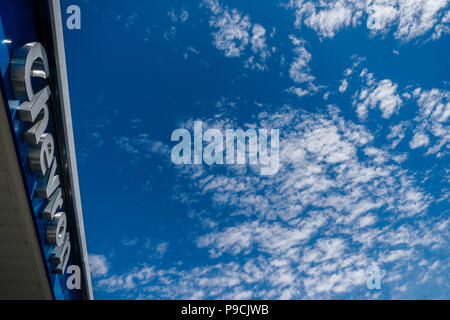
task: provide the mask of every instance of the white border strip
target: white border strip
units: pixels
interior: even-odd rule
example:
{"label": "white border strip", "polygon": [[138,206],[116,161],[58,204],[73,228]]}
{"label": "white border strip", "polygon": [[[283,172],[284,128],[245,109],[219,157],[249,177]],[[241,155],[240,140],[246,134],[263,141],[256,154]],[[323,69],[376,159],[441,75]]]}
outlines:
{"label": "white border strip", "polygon": [[82,265],[81,268],[85,277],[85,283],[87,290],[86,294],[89,299],[93,299],[93,295],[88,256],[85,235],[79,184],[77,167],[74,140],[69,91],[64,43],[63,28],[61,12],[60,0],[48,0],[50,20],[52,31],[53,47],[56,63],[58,77],[57,81],[60,92],[59,99],[65,132],[64,136],[66,149],[67,169],[70,174],[70,188],[72,192],[75,218],[77,226]]}

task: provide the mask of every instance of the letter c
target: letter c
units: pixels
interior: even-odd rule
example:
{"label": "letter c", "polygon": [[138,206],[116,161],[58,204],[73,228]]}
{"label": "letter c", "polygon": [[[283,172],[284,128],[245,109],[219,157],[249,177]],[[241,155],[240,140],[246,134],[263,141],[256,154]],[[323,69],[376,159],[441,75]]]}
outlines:
{"label": "letter c", "polygon": [[40,43],[32,42],[21,47],[15,51],[11,63],[10,75],[11,79],[12,87],[16,99],[32,101],[35,94],[32,84],[31,77],[37,77],[47,79],[49,74],[49,69],[47,57],[44,47]]}

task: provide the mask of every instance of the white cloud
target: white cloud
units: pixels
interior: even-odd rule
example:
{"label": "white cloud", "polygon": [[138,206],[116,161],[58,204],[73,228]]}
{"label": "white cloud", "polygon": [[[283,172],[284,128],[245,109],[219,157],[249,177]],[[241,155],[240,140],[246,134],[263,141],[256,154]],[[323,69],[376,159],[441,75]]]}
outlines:
{"label": "white cloud", "polygon": [[115,138],[115,142],[119,147],[123,151],[136,156],[147,158],[149,158],[156,154],[159,155],[167,155],[170,153],[169,148],[160,141],[154,140],[150,138],[148,134],[144,133],[145,134],[139,134],[133,137],[128,137],[124,136]]}
{"label": "white cloud", "polygon": [[425,134],[422,132],[417,132],[413,137],[409,144],[412,150],[420,147],[428,146],[429,142],[429,137]]}
{"label": "white cloud", "polygon": [[347,68],[343,71],[343,75],[344,77],[340,82],[340,86],[339,84],[338,90],[340,93],[344,93],[348,88],[350,82],[354,76],[354,72],[358,69],[363,61],[365,61],[365,59],[366,58],[355,55],[354,55],[350,57],[352,61],[352,63],[351,67]]}
{"label": "white cloud", "polygon": [[283,253],[289,250],[293,250],[297,256],[290,257],[297,261],[301,244],[308,240],[325,224],[326,220],[325,215],[317,214],[316,216],[312,216],[297,224],[298,228],[287,228],[278,223],[261,223],[256,221],[241,224],[237,226],[226,228],[223,232],[208,234],[199,238],[197,245],[201,248],[206,247],[213,247],[209,250],[212,257],[217,257],[227,252],[233,255],[248,252],[252,249],[258,248],[258,251],[268,253],[273,256],[283,255]]}
{"label": "white cloud", "polygon": [[442,36],[450,33],[450,9],[449,12],[448,10],[443,18],[442,18],[440,23],[435,26],[435,31],[432,37],[433,39],[437,39],[442,37]]}
{"label": "white cloud", "polygon": [[266,37],[265,38],[266,32],[266,30],[259,24],[254,24],[252,30],[252,35],[251,40],[252,50],[256,55],[259,51],[263,54],[267,54]]}
{"label": "white cloud", "polygon": [[384,262],[391,262],[396,261],[402,259],[409,258],[413,253],[413,251],[411,250],[394,250],[396,251],[389,252],[383,256],[380,260]]}
{"label": "white cloud", "polygon": [[289,73],[291,78],[294,82],[298,84],[314,80],[314,77],[310,74],[310,70],[309,63],[311,60],[311,55],[304,46],[305,42],[296,38],[295,36],[291,35],[290,38],[295,46],[294,51],[296,56],[290,66]]}
{"label": "white cloud", "polygon": [[[447,229],[438,218],[431,218],[426,213],[433,199],[410,172],[400,165],[399,155],[391,149],[377,146],[373,134],[364,126],[345,119],[336,107],[330,106],[324,114],[311,113],[287,105],[270,113],[262,104],[249,126],[280,129],[280,171],[272,177],[260,177],[256,167],[228,166],[219,171],[209,166],[191,166],[175,168],[180,184],[174,186],[174,198],[190,212],[189,217],[198,221],[194,245],[212,258],[199,261],[197,266],[186,268],[179,266],[166,268],[150,267],[146,264],[138,265],[121,274],[108,276],[96,285],[107,291],[117,291],[142,298],[244,298],[248,299],[305,298],[335,298],[344,293],[360,298],[368,293],[365,285],[367,267],[373,262],[389,265],[388,276],[383,277],[383,283],[393,283],[392,296],[406,285],[413,288],[419,286],[414,275],[427,273],[433,280],[448,269],[444,261],[431,271],[429,267],[437,260],[429,258],[444,249],[448,238]],[[417,122],[427,118],[430,124],[447,120],[445,94],[441,91],[427,91],[416,90],[411,95],[419,105]],[[232,113],[236,108],[226,99],[220,99],[217,108],[229,110],[204,121],[205,126],[218,128],[237,127]],[[368,96],[381,86],[396,87],[389,93],[399,97],[396,86],[390,81],[378,81],[365,69],[362,73]],[[392,126],[388,139],[401,141],[415,119]],[[211,209],[193,213],[196,201],[211,201]],[[392,110],[377,101],[374,107],[380,108],[382,114]],[[194,119],[187,119],[182,126],[189,128]],[[373,95],[381,100],[383,94],[377,93]],[[352,68],[346,75],[350,76],[356,69]],[[220,215],[227,212],[227,220]]]}
{"label": "white cloud", "polygon": [[408,41],[423,36],[434,29],[434,33],[431,38],[439,38],[442,34],[449,33],[449,23],[450,17],[448,9],[448,0],[369,0],[365,1],[353,0],[312,1],[298,0],[292,0],[289,7],[295,10],[296,20],[295,24],[299,27],[304,25],[316,31],[321,38],[333,38],[336,33],[344,28],[359,25],[366,18],[366,27],[374,34],[385,34],[392,29],[397,40]]}
{"label": "white cloud", "polygon": [[189,57],[189,56],[193,55],[197,55],[201,52],[195,48],[191,46],[188,46],[183,56],[186,61]]}
{"label": "white cloud", "polygon": [[[125,28],[129,29],[130,28],[134,25],[136,21],[139,16],[137,12],[135,12],[125,17],[123,24]],[[120,20],[120,16],[117,16],[119,17],[115,20]]]}
{"label": "white cloud", "polygon": [[[353,104],[360,120],[365,120],[368,116],[370,110],[379,109],[382,117],[388,119],[393,115],[401,112],[401,108],[405,102],[409,104],[417,104],[416,110],[410,108],[407,113],[403,112],[401,116],[406,116],[405,120],[391,126],[386,138],[392,142],[389,148],[395,149],[400,142],[404,139],[408,139],[410,148],[415,149],[423,147],[428,147],[425,155],[435,154],[437,157],[441,158],[448,153],[448,144],[450,140],[450,128],[448,124],[450,113],[450,93],[448,90],[435,88],[428,90],[424,90],[419,87],[412,89],[408,87],[402,90],[399,89],[397,84],[388,79],[378,81],[373,74],[369,72],[366,68],[363,68],[359,75],[362,80],[362,88],[353,95]],[[353,66],[344,71],[345,78],[341,81],[348,80],[356,81],[351,77],[359,68],[361,63],[364,59],[353,57]],[[413,135],[407,137],[412,130]]]}
{"label": "white cloud", "polygon": [[250,21],[248,16],[243,16],[235,9],[231,11],[225,11],[222,16],[213,18],[210,23],[212,27],[218,28],[218,31],[214,33],[214,43],[217,49],[224,51],[225,56],[230,57],[239,57],[246,48],[249,41],[249,31],[251,26]]}
{"label": "white cloud", "polygon": [[168,15],[170,18],[172,22],[178,22],[183,23],[187,21],[189,17],[189,12],[185,9],[183,8],[177,11],[176,10],[172,8],[168,13]]}
{"label": "white cloud", "polygon": [[[413,91],[412,95],[417,102],[418,108],[419,106],[418,115],[413,119],[417,124],[415,130],[415,134],[410,143],[411,148],[416,148],[430,145],[427,151],[427,154],[435,154],[440,157],[449,152],[445,149],[450,140],[450,127],[448,123],[450,115],[450,92],[446,90],[435,89],[427,90],[423,90],[419,87]],[[434,141],[430,142],[430,136],[434,137]]]}
{"label": "white cloud", "polygon": [[[306,95],[310,95],[318,92],[322,87],[314,84],[315,77],[311,74],[311,70],[309,64],[312,58],[310,52],[305,48],[306,42],[303,40],[298,38],[293,35],[288,36],[294,46],[293,50],[295,55],[290,65],[289,69],[289,73],[291,80],[297,85],[292,87],[287,90],[288,92],[296,94],[298,97],[302,97]],[[300,85],[303,87],[295,87]]]}
{"label": "white cloud", "polygon": [[368,14],[366,26],[370,30],[374,33],[387,31],[396,20],[399,12],[397,4],[395,1],[383,0],[368,0],[366,6],[367,16]]}
{"label": "white cloud", "polygon": [[341,82],[341,83],[338,90],[342,93],[346,91],[348,86],[348,82],[347,79],[343,79]]}
{"label": "white cloud", "polygon": [[137,238],[123,238],[121,241],[122,245],[126,246],[128,247],[133,246],[137,244],[138,240]]}
{"label": "white cloud", "polygon": [[327,37],[329,38],[334,37],[335,33],[341,29],[348,26],[352,23],[353,17],[356,13],[354,11],[356,7],[353,2],[343,1],[337,0],[339,1],[329,1],[318,4],[311,1],[293,1],[293,5],[296,10],[296,20],[295,24],[298,26],[304,24],[310,28],[314,29],[321,37]]}
{"label": "white cloud", "polygon": [[397,38],[408,41],[423,35],[432,29],[440,20],[442,16],[442,9],[448,7],[448,0],[417,0],[413,1],[409,0],[398,0],[399,12],[399,20],[397,29],[394,34]]}
{"label": "white cloud", "polygon": [[169,242],[163,242],[157,245],[155,250],[158,255],[159,259],[160,258],[167,252],[169,246]]}
{"label": "white cloud", "polygon": [[131,290],[135,288],[140,285],[144,285],[148,283],[154,276],[153,268],[145,265],[133,268],[131,271],[123,275],[112,275],[105,278],[99,280],[96,284],[96,288],[104,290],[108,292],[114,292],[120,290]]}
{"label": "white cloud", "polygon": [[[354,104],[361,119],[367,117],[370,110],[378,109],[382,117],[389,118],[399,111],[404,99],[414,99],[418,106],[416,118],[394,124],[387,136],[391,148],[377,146],[372,132],[364,126],[345,119],[333,105],[323,114],[305,112],[298,106],[285,106],[272,113],[266,112],[263,104],[258,104],[261,111],[249,126],[281,128],[281,168],[279,174],[268,178],[258,176],[256,168],[230,166],[219,171],[207,166],[194,166],[174,169],[181,185],[175,185],[173,198],[188,208],[190,218],[199,220],[194,238],[199,251],[222,262],[199,260],[198,265],[190,268],[137,265],[120,274],[108,275],[108,262],[103,255],[90,255],[90,262],[94,277],[103,277],[95,284],[104,291],[132,293],[143,298],[322,298],[337,297],[344,292],[362,297],[361,289],[365,290],[366,268],[372,261],[395,265],[383,281],[394,282],[400,291],[417,285],[416,275],[428,272],[431,278],[448,271],[448,264],[435,253],[448,243],[448,225],[425,215],[432,199],[406,168],[401,166],[398,154],[393,151],[402,140],[410,141],[410,148],[427,147],[430,153],[444,153],[449,137],[447,121],[450,111],[447,91],[436,89],[401,94],[396,83],[388,79],[378,80],[367,70],[362,70],[363,86],[355,95]],[[338,0],[325,2],[296,1],[297,23],[316,30],[321,37],[332,37],[342,29],[361,22],[366,11],[368,17],[367,26],[374,35],[393,29],[396,38],[408,41],[434,29],[436,34],[445,32],[447,18],[439,20],[441,4],[440,0],[425,8],[426,1],[411,1],[414,5],[393,1],[372,1],[362,2]],[[210,24],[213,29],[214,45],[227,57],[244,57],[248,67],[263,69],[268,56],[266,30],[262,25],[252,23],[249,16],[211,0],[205,2],[211,13]],[[291,35],[295,55],[289,66],[289,75],[295,86],[287,90],[301,96],[318,91],[310,68],[311,56],[304,41]],[[117,143],[123,151],[139,157],[167,156],[169,148],[165,143],[153,140],[145,133],[134,137],[119,137]],[[231,103],[222,100],[216,107],[221,113],[208,120],[208,125],[216,127],[234,126],[234,118],[230,114],[236,107]],[[345,92],[361,60],[357,59],[351,68],[346,69],[338,91]],[[158,256],[163,256],[169,248],[168,241],[150,246]],[[211,209],[198,212],[191,205],[196,201],[211,201]],[[414,132],[414,138],[406,137],[409,130]],[[226,212],[228,219],[217,218]]]}
{"label": "white cloud", "polygon": [[[225,223],[217,224],[215,210],[194,214],[191,218],[214,223],[203,224],[206,232],[197,237],[196,244],[200,250],[207,250],[211,258],[222,258],[220,263],[208,262],[187,270],[180,268],[158,269],[143,265],[133,268],[121,275],[112,275],[99,284],[104,290],[132,292],[143,298],[236,298],[236,292],[242,292],[244,298],[329,298],[344,293],[360,294],[360,289],[365,291],[366,269],[374,261],[380,263],[395,263],[389,277],[382,281],[413,285],[403,275],[411,262],[426,259],[422,251],[425,245],[428,251],[445,245],[445,228],[422,218],[430,203],[430,196],[416,184],[415,180],[396,163],[396,155],[375,146],[372,134],[364,127],[343,119],[336,108],[331,107],[326,115],[308,113],[289,107],[285,107],[274,113],[262,111],[255,119],[255,126],[280,128],[280,155],[281,167],[278,174],[269,178],[260,178],[256,169],[231,167],[220,173],[206,166],[180,169],[180,180],[191,180],[187,187],[190,199],[195,198],[212,201],[212,207],[229,213]],[[213,119],[206,121],[209,126],[233,125],[230,119]],[[416,265],[415,272],[427,268]],[[443,271],[443,267],[433,272],[431,276]],[[408,243],[409,250],[399,248]],[[364,154],[366,158],[361,160],[358,154]],[[181,202],[188,207],[191,202]]]}
{"label": "white cloud", "polygon": [[231,9],[226,6],[222,6],[217,0],[206,0],[202,3],[212,12],[209,23],[211,27],[215,29],[213,33],[213,43],[216,48],[224,53],[225,57],[241,57],[250,47],[253,54],[248,57],[246,61],[245,66],[253,69],[266,70],[267,68],[265,64],[267,58],[271,55],[266,44],[266,31],[264,27],[257,23],[253,24],[248,15],[243,14],[236,9]]}
{"label": "white cloud", "polygon": [[91,275],[95,278],[101,277],[102,276],[106,276],[108,273],[109,268],[109,264],[105,256],[101,255],[93,254],[89,254],[89,262]]}
{"label": "white cloud", "polygon": [[390,132],[387,136],[387,139],[392,140],[391,148],[393,149],[404,139],[408,125],[408,122],[404,121],[401,122],[395,125],[390,127]]}
{"label": "white cloud", "polygon": [[173,39],[175,37],[176,33],[176,27],[174,26],[170,26],[169,30],[165,30],[163,35],[166,40],[169,41]]}
{"label": "white cloud", "polygon": [[378,82],[375,81],[372,74],[365,75],[367,86],[359,90],[356,94],[353,104],[357,109],[357,113],[360,119],[365,119],[368,114],[368,110],[378,108],[382,113],[382,117],[388,119],[399,110],[403,102],[398,93],[397,92],[397,85],[387,78]]}

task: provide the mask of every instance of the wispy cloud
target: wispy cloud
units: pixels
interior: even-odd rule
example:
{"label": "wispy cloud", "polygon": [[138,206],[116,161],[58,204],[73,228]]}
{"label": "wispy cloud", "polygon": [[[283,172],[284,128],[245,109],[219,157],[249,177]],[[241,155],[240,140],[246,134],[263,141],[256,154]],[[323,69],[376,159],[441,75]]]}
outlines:
{"label": "wispy cloud", "polygon": [[225,57],[239,57],[247,53],[247,59],[244,65],[252,69],[265,70],[267,68],[265,64],[267,59],[271,54],[266,45],[266,29],[261,25],[256,23],[252,23],[249,16],[240,12],[236,9],[231,9],[226,6],[222,6],[218,0],[204,0],[203,5],[209,9],[211,13],[209,24],[214,29],[213,34],[213,43],[216,48],[224,53]]}
{"label": "wispy cloud", "polygon": [[[180,179],[192,181],[187,186],[190,198],[209,199],[214,207],[229,212],[228,219],[219,223],[203,224],[206,231],[195,239],[198,250],[206,250],[212,259],[221,259],[191,268],[160,268],[138,265],[119,275],[112,275],[97,283],[102,290],[129,293],[142,298],[315,298],[339,297],[343,293],[371,297],[365,288],[366,268],[373,262],[390,267],[382,283],[393,283],[392,295],[401,294],[403,285],[413,286],[406,274],[421,272],[440,261],[434,271],[428,271],[430,277],[438,277],[446,268],[443,260],[425,255],[427,250],[442,251],[449,235],[434,219],[424,219],[432,198],[400,164],[396,154],[376,147],[372,133],[363,126],[344,119],[336,107],[329,107],[327,114],[308,113],[286,106],[275,112],[263,111],[255,117],[255,126],[278,127],[282,133],[280,154],[282,166],[278,174],[270,178],[258,176],[252,168],[244,169],[229,168],[220,173],[206,166],[191,168],[179,168]],[[192,215],[193,219],[216,221],[215,211]],[[190,206],[190,202],[182,202],[184,206]],[[232,262],[244,258],[242,263]]]}
{"label": "wispy cloud", "polygon": [[93,277],[96,278],[107,275],[109,270],[109,264],[106,257],[102,255],[94,254],[89,254],[89,257],[90,271]]}
{"label": "wispy cloud", "polygon": [[172,22],[176,23],[177,22],[183,23],[187,21],[189,17],[189,13],[184,7],[176,11],[173,7],[168,13],[168,15]]}
{"label": "wispy cloud", "polygon": [[295,55],[290,65],[289,71],[290,79],[297,85],[302,87],[291,87],[287,91],[295,94],[300,97],[318,92],[320,89],[320,87],[314,84],[315,77],[311,74],[311,70],[309,64],[312,58],[311,54],[306,48],[306,41],[299,39],[293,35],[290,35],[289,37],[294,47],[293,51]]}
{"label": "wispy cloud", "polygon": [[135,246],[138,242],[138,238],[132,237],[134,238],[129,238],[125,237],[127,238],[122,238],[121,242],[122,244],[123,245],[127,247]]}
{"label": "wispy cloud", "polygon": [[304,25],[316,31],[321,38],[331,38],[342,29],[363,24],[368,28],[373,35],[384,34],[393,30],[394,37],[402,41],[409,41],[425,35],[432,31],[430,38],[436,39],[449,32],[449,26],[450,16],[448,8],[448,0],[395,0],[391,1],[377,0],[360,1],[356,0],[338,0],[326,1],[292,0],[288,7],[294,9],[296,18],[295,24],[299,27]]}
{"label": "wispy cloud", "polygon": [[415,133],[413,139],[410,143],[411,148],[425,147],[429,145],[430,141],[429,136],[435,137],[435,141],[431,147],[427,150],[427,154],[435,154],[440,157],[447,153],[446,147],[450,141],[450,128],[449,124],[450,110],[450,92],[446,90],[435,89],[427,90],[423,90],[420,88],[416,88],[413,92],[412,96],[417,100],[417,104],[419,108],[418,114],[414,119],[417,125],[414,131]]}
{"label": "wispy cloud", "polygon": [[367,117],[369,109],[373,109],[377,108],[382,112],[382,117],[387,119],[397,112],[403,103],[397,91],[398,85],[394,83],[389,79],[385,79],[378,81],[375,80],[372,73],[368,73],[364,71],[363,76],[366,82],[366,86],[360,89],[357,93],[353,103],[356,107],[356,111],[360,119],[364,119]]}
{"label": "wispy cloud", "polygon": [[[171,173],[168,199],[175,202],[192,222],[188,239],[182,239],[201,257],[188,265],[167,259],[176,248],[171,239],[123,238],[121,244],[141,249],[140,261],[112,272],[111,264],[103,255],[90,255],[96,289],[136,298],[282,299],[299,298],[373,298],[379,296],[368,291],[365,285],[367,267],[376,262],[383,270],[383,295],[387,297],[407,297],[408,292],[420,292],[425,284],[434,286],[435,298],[450,291],[444,275],[449,273],[448,242],[449,213],[444,209],[450,194],[444,183],[436,185],[442,190],[433,192],[434,185],[425,182],[435,177],[447,183],[450,174],[445,165],[450,135],[448,120],[450,114],[449,91],[441,88],[424,88],[415,84],[404,87],[399,79],[389,78],[383,73],[365,68],[365,58],[353,56],[349,67],[327,89],[322,102],[318,94],[315,102],[320,106],[313,112],[306,106],[292,103],[266,106],[264,96],[248,99],[259,108],[245,119],[245,127],[280,129],[280,171],[272,177],[261,177],[257,166],[176,166],[171,163],[169,139],[160,141],[148,133],[137,133],[142,123],[138,118],[129,122],[130,131],[114,138],[117,148],[137,161],[150,159]],[[400,42],[440,37],[448,31],[447,1],[437,0],[395,1],[367,0],[299,1],[288,4],[295,11],[297,27],[313,29],[322,41],[334,37],[345,28],[363,26],[373,36],[391,35]],[[225,57],[238,59],[247,68],[266,70],[272,51],[267,47],[274,34],[242,12],[214,0],[204,0],[201,6],[207,12],[214,46]],[[288,91],[302,97],[319,92],[323,88],[311,67],[313,49],[296,31],[278,28],[277,36],[284,32],[289,52],[281,65],[288,69],[290,87]],[[242,112],[241,105],[229,97],[221,97],[211,110],[214,115],[202,119],[206,128],[235,128]],[[165,35],[169,38],[176,34],[175,23],[183,23],[192,18],[183,9],[169,11],[165,17],[172,25]],[[443,170],[426,169],[420,172],[413,166],[420,166],[422,158],[431,155],[443,159]],[[144,175],[141,190],[150,193],[158,187],[150,176]],[[182,47],[186,59],[199,53],[198,48]],[[191,129],[195,118],[180,119],[184,128]],[[333,95],[342,100],[334,106]]]}

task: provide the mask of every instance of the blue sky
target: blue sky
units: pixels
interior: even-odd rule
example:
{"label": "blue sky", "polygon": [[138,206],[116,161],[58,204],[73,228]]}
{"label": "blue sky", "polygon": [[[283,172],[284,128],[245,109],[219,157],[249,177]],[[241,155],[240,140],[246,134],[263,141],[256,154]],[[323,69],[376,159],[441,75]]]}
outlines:
{"label": "blue sky", "polygon": [[[81,1],[81,30],[64,30],[77,156],[88,245],[96,299],[354,299],[449,298],[449,182],[450,97],[449,84],[450,14],[448,0],[218,1],[113,1]],[[219,129],[276,128],[280,133],[280,169],[274,176],[263,176],[251,165],[176,165],[171,162],[172,132],[179,128],[191,128],[195,120],[201,120],[206,127]],[[368,267],[375,264],[381,268],[381,290],[369,290],[366,285]],[[62,9],[74,3],[69,0],[62,0]]]}

